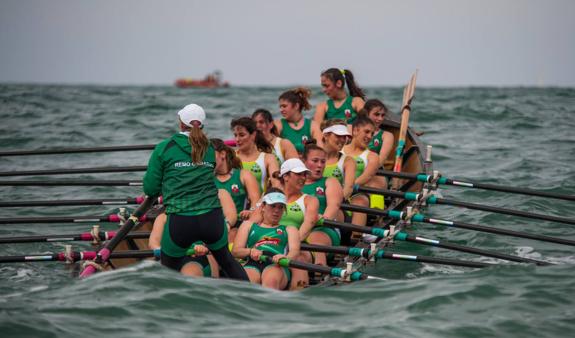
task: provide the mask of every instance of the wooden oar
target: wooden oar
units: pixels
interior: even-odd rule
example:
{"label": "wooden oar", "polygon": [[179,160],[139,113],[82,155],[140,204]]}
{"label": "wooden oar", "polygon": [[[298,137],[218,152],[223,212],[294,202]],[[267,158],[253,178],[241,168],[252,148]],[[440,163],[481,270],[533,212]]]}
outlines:
{"label": "wooden oar", "polygon": [[[92,232],[87,232],[78,234],[60,235],[45,235],[1,237],[0,240],[0,244],[34,243],[43,242],[58,242],[81,241],[92,241],[97,240],[104,241],[109,240],[116,236],[116,231],[99,231],[96,237]],[[142,231],[144,232],[132,232],[125,236],[126,239],[142,239],[149,238],[150,232]]]}
{"label": "wooden oar", "polygon": [[[56,200],[34,201],[22,201],[0,202],[0,207],[30,207],[53,206],[75,206],[98,205],[137,205],[143,203],[146,197],[140,196],[135,198],[121,199],[95,199],[73,200]],[[157,202],[161,204],[163,199],[159,197]]]}
{"label": "wooden oar", "polygon": [[[455,180],[444,177],[440,177],[437,181],[438,184],[481,189],[486,190],[503,192],[550,198],[559,199],[570,201],[575,201],[575,195],[569,195],[551,192],[548,192],[524,188],[474,182],[463,180]],[[434,176],[423,173],[416,174],[410,173],[398,173],[386,170],[378,170],[377,175],[400,178],[404,179],[415,180],[422,182],[431,182]]]}
{"label": "wooden oar", "polygon": [[[539,265],[550,265],[550,263],[533,259],[500,253],[457,244],[441,240],[412,235],[402,231],[394,232],[393,240],[406,241],[429,246],[433,246],[451,250],[463,252],[510,261],[522,263],[531,263]],[[390,231],[377,228],[365,227],[352,224],[328,221],[324,221],[323,224],[327,226],[338,227],[336,228],[364,233],[373,234],[381,238],[389,236]],[[349,210],[345,205],[341,207],[344,210]],[[377,229],[380,230],[374,233],[373,229]]]}
{"label": "wooden oar", "polygon": [[[527,218],[575,225],[575,219],[549,215],[545,215],[509,209],[472,203],[441,198],[432,195],[428,197],[425,202],[429,204],[448,205],[466,208],[469,209],[478,210],[510,215]],[[420,201],[423,195],[412,192],[403,192],[381,189],[365,187],[356,187],[356,191],[377,194],[405,199],[409,201]]]}
{"label": "wooden oar", "polygon": [[409,261],[426,263],[475,268],[481,268],[491,266],[495,264],[459,260],[455,259],[431,257],[427,256],[405,254],[388,251],[389,250],[379,249],[374,253],[369,249],[365,248],[343,247],[314,245],[301,243],[301,250],[343,254],[352,256],[368,258],[372,255],[378,259],[405,260]]}
{"label": "wooden oar", "polygon": [[[400,128],[396,150],[394,167],[393,172],[401,172],[403,164],[403,154],[406,141],[406,138],[411,108],[411,102],[413,98],[415,89],[417,74],[417,69],[410,79],[404,90],[401,111],[401,121]],[[399,180],[394,180],[392,185],[396,190],[399,186]]]}
{"label": "wooden oar", "polygon": [[47,181],[43,180],[39,181],[27,180],[22,180],[20,181],[0,181],[0,186],[142,186],[142,181],[126,180],[57,180]]}
{"label": "wooden oar", "polygon": [[80,275],[81,278],[85,278],[93,274],[101,265],[106,263],[110,257],[110,255],[115,248],[133,228],[141,217],[147,212],[154,203],[154,199],[150,198],[147,198],[121,227],[114,238],[113,238],[105,244],[103,248],[98,251],[96,258],[91,261],[91,263],[86,264]]}
{"label": "wooden oar", "polygon": [[[357,271],[351,272],[350,274],[344,269],[336,267],[335,268],[293,260],[287,258],[283,258],[279,260],[278,265],[283,267],[290,268],[294,268],[322,274],[331,275],[329,276],[345,279],[349,278],[350,281],[355,281],[364,280],[370,278],[375,278],[364,273]],[[260,261],[273,263],[272,257],[265,255],[260,255]]]}
{"label": "wooden oar", "polygon": [[[49,216],[43,217],[32,217],[10,218],[0,218],[0,224],[10,224],[45,223],[75,223],[98,222],[106,222],[117,223],[123,221],[118,214],[111,214],[110,215],[98,216],[78,216],[58,217],[60,216],[53,217]],[[139,217],[138,221],[140,222],[151,221],[155,219],[154,217],[148,217],[144,215]]]}
{"label": "wooden oar", "polygon": [[23,176],[55,175],[83,174],[94,173],[107,173],[130,172],[139,172],[146,171],[147,167],[143,165],[141,166],[135,166],[113,167],[98,167],[84,168],[62,169],[38,170],[18,171],[0,172],[0,177]]}
{"label": "wooden oar", "polygon": [[[513,237],[524,238],[541,241],[572,246],[575,246],[575,241],[566,239],[553,237],[542,235],[538,235],[497,228],[490,227],[462,222],[431,218],[419,213],[416,213],[412,216],[411,221],[424,223],[437,224],[456,228],[460,228],[482,232],[504,235]],[[363,212],[371,215],[389,217],[396,219],[405,219],[405,213],[397,211],[384,211],[380,209],[370,208],[346,204],[345,204],[340,207],[345,210],[348,210],[358,212]]]}
{"label": "wooden oar", "polygon": [[[31,255],[5,256],[0,256],[0,263],[36,262],[61,261],[76,262],[84,260],[94,260],[97,256],[97,252],[93,251],[74,251],[68,254],[64,252],[58,253]],[[157,257],[157,251],[151,250],[128,250],[126,251],[112,252],[109,257],[111,259],[136,258],[144,258]]]}

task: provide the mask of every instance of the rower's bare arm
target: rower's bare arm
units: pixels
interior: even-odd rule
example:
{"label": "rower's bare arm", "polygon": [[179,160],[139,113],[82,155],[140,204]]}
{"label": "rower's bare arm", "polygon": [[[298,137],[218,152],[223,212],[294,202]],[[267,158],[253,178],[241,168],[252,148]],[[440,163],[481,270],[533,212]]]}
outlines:
{"label": "rower's bare arm", "polygon": [[326,111],[327,111],[327,106],[326,101],[323,101],[316,106],[316,109],[313,120],[314,121],[319,125],[321,125],[321,122],[324,120]]}
{"label": "rower's bare arm", "polygon": [[379,157],[373,152],[369,151],[368,154],[368,164],[363,173],[355,180],[355,184],[362,185],[366,185],[375,175],[379,167]]}
{"label": "rower's bare arm", "polygon": [[300,243],[301,243],[298,229],[292,226],[291,226],[286,227],[286,228],[288,235],[288,251],[287,258],[292,259],[294,259],[298,257],[300,253]]}
{"label": "rower's bare arm", "polygon": [[344,180],[343,189],[344,199],[348,199],[353,192],[353,186],[355,182],[355,176],[356,164],[352,157],[346,157],[343,164],[344,172]]}
{"label": "rower's bare arm", "polygon": [[365,101],[360,97],[354,97],[352,100],[352,106],[355,111],[358,112],[364,107],[365,103]]}
{"label": "rower's bare arm", "polygon": [[320,129],[320,123],[315,122],[317,121],[312,121],[311,126],[311,128],[312,138],[316,140],[316,144],[321,147],[323,147],[323,135]]}
{"label": "rower's bare arm", "polygon": [[324,219],[335,220],[341,205],[343,198],[343,190],[338,180],[333,177],[329,177],[326,181],[326,200],[327,204],[323,215]]}
{"label": "rower's bare arm", "polygon": [[227,222],[228,230],[229,230],[231,226],[235,225],[237,221],[237,216],[238,214],[236,209],[235,204],[230,194],[227,190],[223,189],[218,189],[218,195],[223,211],[225,218]]}
{"label": "rower's bare arm", "polygon": [[248,221],[244,221],[240,226],[235,237],[232,250],[232,255],[237,258],[244,258],[250,256],[250,249],[246,247],[248,235],[249,230],[251,227],[252,222]]}
{"label": "rower's bare arm", "polygon": [[251,172],[243,168],[240,173],[240,178],[246,190],[251,209],[255,207],[261,196],[261,193],[259,189],[259,185],[256,179]]}
{"label": "rower's bare arm", "polygon": [[394,137],[393,133],[384,130],[382,138],[382,144],[383,142],[379,155],[379,160],[380,166],[383,166],[393,148],[394,144]]}
{"label": "rower's bare arm", "polygon": [[277,130],[278,135],[275,136],[280,136],[282,132],[283,129],[282,124],[280,119],[277,119],[273,121],[273,122]]}
{"label": "rower's bare arm", "polygon": [[300,225],[299,233],[301,241],[304,241],[310,233],[317,221],[318,214],[319,210],[319,202],[315,196],[307,195],[304,200],[306,211],[304,216],[304,220],[301,226]]}
{"label": "rower's bare arm", "polygon": [[278,172],[279,170],[279,165],[274,155],[270,154],[266,154],[265,159],[268,176],[270,180],[272,186],[277,188],[281,188],[281,182],[277,179],[273,177],[273,173]]}
{"label": "rower's bare arm", "polygon": [[281,143],[281,147],[283,152],[283,156],[285,160],[293,158],[299,158],[299,156],[295,147],[288,139],[282,139],[280,143]]}
{"label": "rower's bare arm", "polygon": [[165,223],[167,219],[167,215],[164,213],[160,213],[156,218],[153,225],[152,231],[151,231],[148,243],[148,247],[153,250],[161,247],[161,239],[164,228]]}

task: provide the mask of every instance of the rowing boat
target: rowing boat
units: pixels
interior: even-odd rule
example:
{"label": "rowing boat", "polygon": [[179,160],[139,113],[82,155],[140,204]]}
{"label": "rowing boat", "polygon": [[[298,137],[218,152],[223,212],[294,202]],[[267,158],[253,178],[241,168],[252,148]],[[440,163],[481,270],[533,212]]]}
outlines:
{"label": "rowing boat", "polygon": [[[409,127],[406,136],[405,150],[403,156],[403,161],[402,172],[409,173],[431,173],[431,161],[425,161],[426,147],[414,130]],[[141,239],[129,238],[120,242],[115,251],[134,250],[148,250],[147,239]],[[395,141],[399,139],[401,120],[396,114],[390,114],[382,125],[384,129],[393,133]],[[374,227],[379,227],[387,229],[391,227],[395,227],[396,231],[402,230],[404,225],[402,221],[387,219],[381,218],[370,218],[370,224]],[[424,183],[411,180],[401,180],[399,189],[404,192],[418,192],[422,190]],[[387,210],[396,210],[400,211],[409,206],[413,206],[415,202],[402,199],[392,199],[387,202],[388,207]],[[108,265],[109,269],[119,268],[137,263],[140,259],[130,258],[124,258],[120,259],[111,259]],[[325,277],[317,275],[310,279],[310,284],[332,284],[338,282],[337,278],[327,276]],[[153,221],[146,221],[138,224],[133,228],[132,232],[152,231]],[[344,255],[335,255],[333,259],[330,263],[345,269],[348,261]],[[380,238],[375,245],[378,248],[383,248],[389,246],[393,243],[392,236],[385,238]],[[152,219],[162,211],[162,205],[153,207],[147,214],[148,218]],[[353,258],[352,261],[354,271],[362,266],[366,258]],[[384,165],[385,168],[392,168],[395,160],[395,155],[392,151]],[[358,248],[365,248],[372,245],[359,241],[355,241],[351,244]]]}

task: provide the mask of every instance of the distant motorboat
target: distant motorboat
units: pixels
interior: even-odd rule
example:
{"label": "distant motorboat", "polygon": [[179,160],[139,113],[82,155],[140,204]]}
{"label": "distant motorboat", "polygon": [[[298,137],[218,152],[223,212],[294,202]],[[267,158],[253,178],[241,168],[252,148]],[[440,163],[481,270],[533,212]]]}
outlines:
{"label": "distant motorboat", "polygon": [[229,83],[226,81],[222,81],[222,74],[219,70],[214,72],[207,75],[202,79],[182,78],[176,80],[175,85],[180,88],[193,88],[197,87],[206,88],[210,88],[229,87]]}

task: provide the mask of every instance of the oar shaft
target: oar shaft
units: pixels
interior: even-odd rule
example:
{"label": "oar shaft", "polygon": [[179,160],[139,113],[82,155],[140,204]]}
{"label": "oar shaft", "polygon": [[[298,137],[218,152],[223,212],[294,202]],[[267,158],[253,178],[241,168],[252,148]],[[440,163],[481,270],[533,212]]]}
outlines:
{"label": "oar shaft", "polygon": [[63,169],[37,170],[24,171],[20,171],[0,172],[0,177],[21,176],[55,175],[79,174],[98,173],[106,173],[129,172],[137,172],[146,171],[147,166],[129,166],[125,167],[101,167],[85,168]]}
{"label": "oar shaft", "polygon": [[[75,223],[98,222],[108,222],[115,223],[123,221],[118,215],[112,214],[105,216],[81,216],[59,217],[33,217],[11,218],[4,218],[0,219],[0,224],[14,224],[37,223]],[[142,222],[155,219],[156,218],[151,217],[141,216],[138,221]]]}
{"label": "oar shaft", "polygon": [[[41,255],[11,256],[0,256],[0,263],[36,262],[59,261],[68,261],[77,262],[83,260],[93,260],[97,255],[97,253],[93,251],[88,251],[78,252],[74,251],[67,255],[64,252],[60,253]],[[156,257],[154,250],[128,250],[112,253],[111,252],[110,259],[145,258]]]}
{"label": "oar shaft", "polygon": [[20,181],[0,181],[0,186],[142,186],[142,181],[124,180],[63,180],[43,181],[24,180]]}
{"label": "oar shaft", "polygon": [[[0,244],[34,243],[41,242],[57,242],[80,241],[92,241],[96,239],[91,232],[85,232],[87,233],[64,235],[47,235],[29,236],[7,237],[0,238]],[[108,240],[112,238],[116,235],[116,231],[100,231],[98,234],[98,239],[102,241]],[[144,239],[149,237],[150,232],[131,232],[125,237],[132,239]]]}
{"label": "oar shaft", "polygon": [[95,199],[73,200],[63,200],[29,201],[22,201],[0,202],[0,207],[31,207],[54,206],[74,206],[97,205],[130,205],[141,204],[145,198],[143,197],[136,197],[138,198],[120,199]]}
{"label": "oar shaft", "polygon": [[[440,177],[437,182],[438,184],[449,185],[495,191],[527,195],[565,200],[570,201],[575,201],[575,195],[569,195],[552,192],[548,192],[524,188],[499,185],[474,182],[463,180],[458,180],[442,177]],[[398,173],[387,170],[380,170],[376,173],[379,175],[420,181],[421,182],[430,182],[432,177],[433,176],[423,173],[415,174],[411,173],[399,172]]]}
{"label": "oar shaft", "polygon": [[130,145],[126,146],[117,146],[95,147],[73,148],[52,149],[38,150],[22,150],[8,151],[0,152],[0,156],[14,156],[37,155],[66,154],[75,153],[84,153],[103,152],[126,151],[149,150],[153,150],[156,145]]}

